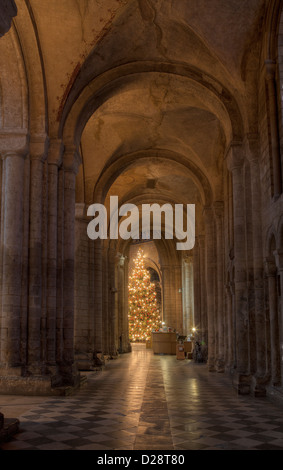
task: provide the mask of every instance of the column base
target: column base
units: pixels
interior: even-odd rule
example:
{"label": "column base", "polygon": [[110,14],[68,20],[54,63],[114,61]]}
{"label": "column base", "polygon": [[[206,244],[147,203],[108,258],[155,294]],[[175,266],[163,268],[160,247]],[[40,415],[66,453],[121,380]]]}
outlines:
{"label": "column base", "polygon": [[249,395],[251,392],[251,379],[250,375],[247,375],[235,372],[235,377],[233,383],[239,395]]}
{"label": "column base", "polygon": [[75,362],[78,369],[78,370],[83,371],[94,371],[101,370],[105,365],[105,359],[103,354],[94,352],[93,353],[89,352],[90,353],[84,352],[77,352],[75,355]]}
{"label": "column base", "polygon": [[268,398],[277,403],[281,406],[283,405],[283,387],[275,387],[271,385],[269,385],[266,387],[266,391]]}
{"label": "column base", "polygon": [[119,358],[119,354],[118,351],[116,351],[112,352],[109,356],[109,359],[112,360],[117,359]]}
{"label": "column base", "polygon": [[4,418],[4,414],[0,413],[0,442],[4,442],[9,440],[13,435],[19,432],[19,425],[20,423],[18,419],[14,418]]}
{"label": "column base", "polygon": [[209,359],[207,363],[207,367],[209,372],[216,372],[216,368],[215,361],[213,359]]}
{"label": "column base", "polygon": [[218,359],[216,362],[216,372],[219,373],[224,373],[225,371],[225,365],[223,360],[222,359]]}
{"label": "column base", "polygon": [[266,388],[268,381],[268,377],[264,376],[254,376],[252,379],[252,385],[251,383],[252,388],[252,392],[255,397],[266,397]]}
{"label": "column base", "polygon": [[54,396],[63,396],[71,394],[80,387],[84,380],[84,379],[76,368],[72,366],[61,366],[60,368],[51,366],[49,369],[49,373],[44,375],[31,375],[26,370],[24,373],[22,368],[0,368],[0,395]]}

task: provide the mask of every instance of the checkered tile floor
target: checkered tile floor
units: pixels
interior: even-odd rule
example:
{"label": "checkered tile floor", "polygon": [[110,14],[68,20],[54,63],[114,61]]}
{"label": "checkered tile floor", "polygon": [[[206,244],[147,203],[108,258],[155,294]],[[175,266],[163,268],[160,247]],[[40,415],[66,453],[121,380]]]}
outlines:
{"label": "checkered tile floor", "polygon": [[109,363],[104,371],[97,373],[90,373],[88,383],[72,397],[49,398],[20,417],[20,433],[16,435],[8,442],[0,445],[0,450],[163,450],[283,450],[283,408],[265,398],[257,399],[250,397],[237,396],[228,378],[223,375],[208,373],[205,365],[195,364],[189,361],[177,361],[174,356],[154,356],[151,351],[140,346],[134,348],[133,353],[122,356],[117,360]]}

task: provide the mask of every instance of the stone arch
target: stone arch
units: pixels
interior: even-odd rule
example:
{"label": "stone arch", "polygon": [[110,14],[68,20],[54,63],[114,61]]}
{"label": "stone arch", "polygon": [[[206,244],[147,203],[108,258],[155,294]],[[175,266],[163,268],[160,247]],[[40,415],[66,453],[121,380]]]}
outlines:
{"label": "stone arch", "polygon": [[209,182],[207,178],[199,168],[195,164],[176,152],[160,149],[156,149],[152,150],[143,150],[127,155],[123,155],[108,165],[102,172],[94,190],[94,201],[103,201],[106,193],[113,182],[123,171],[133,165],[135,165],[137,160],[153,158],[162,160],[168,160],[176,162],[176,165],[182,165],[188,172],[197,185],[202,196],[203,202],[209,205],[213,199],[213,193]]}
{"label": "stone arch", "polygon": [[7,147],[7,150],[13,150],[13,145],[9,141],[9,134],[12,131],[18,134],[23,134],[28,132],[28,86],[25,69],[25,65],[17,32],[13,25],[9,32],[1,39],[0,46],[0,53],[2,58],[0,67],[2,104],[1,108],[2,114],[0,121],[2,124],[2,128],[1,132],[6,136],[6,145],[4,141],[4,147]]}
{"label": "stone arch", "polygon": [[[77,98],[75,102],[67,106],[62,115],[58,134],[63,137],[64,142],[78,146],[86,123],[95,110],[100,106],[114,93],[118,91],[120,86],[127,80],[135,80],[139,78],[141,74],[148,72],[154,72],[178,75],[188,78],[188,87],[191,82],[195,86],[201,88],[201,95],[205,94],[208,98],[208,102],[214,103],[214,110],[219,116],[221,122],[229,121],[230,129],[226,134],[228,138],[228,142],[234,140],[242,140],[244,131],[244,122],[237,102],[228,89],[212,77],[207,75],[201,71],[194,68],[180,64],[158,64],[145,61],[127,64],[109,70],[91,81],[84,89]],[[222,113],[222,120],[220,117]]]}
{"label": "stone arch", "polygon": [[40,43],[37,30],[36,22],[33,16],[33,12],[29,2],[19,2],[18,7],[18,14],[14,20],[15,26],[19,40],[24,61],[29,93],[28,101],[29,111],[29,131],[31,136],[31,140],[43,139],[48,132],[48,120],[47,97],[44,66]]}
{"label": "stone arch", "polygon": [[262,58],[265,64],[266,96],[269,133],[269,142],[271,158],[270,165],[272,184],[272,196],[277,199],[282,192],[282,156],[283,134],[283,122],[281,89],[283,72],[281,52],[283,41],[283,15],[282,10],[283,6],[281,0],[268,3],[265,19],[265,23],[266,33],[262,48]]}

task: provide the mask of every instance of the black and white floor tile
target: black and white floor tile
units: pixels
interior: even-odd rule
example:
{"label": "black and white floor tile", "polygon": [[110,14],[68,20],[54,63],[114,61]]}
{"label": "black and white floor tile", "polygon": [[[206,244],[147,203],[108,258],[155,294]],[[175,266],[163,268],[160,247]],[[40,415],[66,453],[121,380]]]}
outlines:
{"label": "black and white floor tile", "polygon": [[20,417],[20,432],[9,441],[0,445],[1,450],[169,450],[283,450],[283,409],[281,405],[272,402],[265,398],[255,399],[249,396],[238,396],[227,376],[209,373],[205,365],[197,364],[187,360],[179,362],[175,356],[154,356],[151,351],[141,346],[134,348],[133,353],[121,356],[118,360],[111,361],[103,371],[88,373],[88,382],[74,396],[47,398]]}

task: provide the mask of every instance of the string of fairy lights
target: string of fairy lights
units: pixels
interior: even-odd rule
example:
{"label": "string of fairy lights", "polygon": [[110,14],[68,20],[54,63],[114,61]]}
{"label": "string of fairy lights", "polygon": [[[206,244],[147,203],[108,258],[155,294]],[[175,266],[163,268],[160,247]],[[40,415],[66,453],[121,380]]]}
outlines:
{"label": "string of fairy lights", "polygon": [[129,279],[128,291],[129,293],[129,312],[128,316],[129,322],[129,338],[131,342],[144,342],[150,340],[152,331],[156,331],[160,328],[161,320],[157,300],[157,295],[155,291],[155,285],[150,280],[150,275],[145,267],[143,250],[139,249],[137,256],[134,260],[134,268]]}

